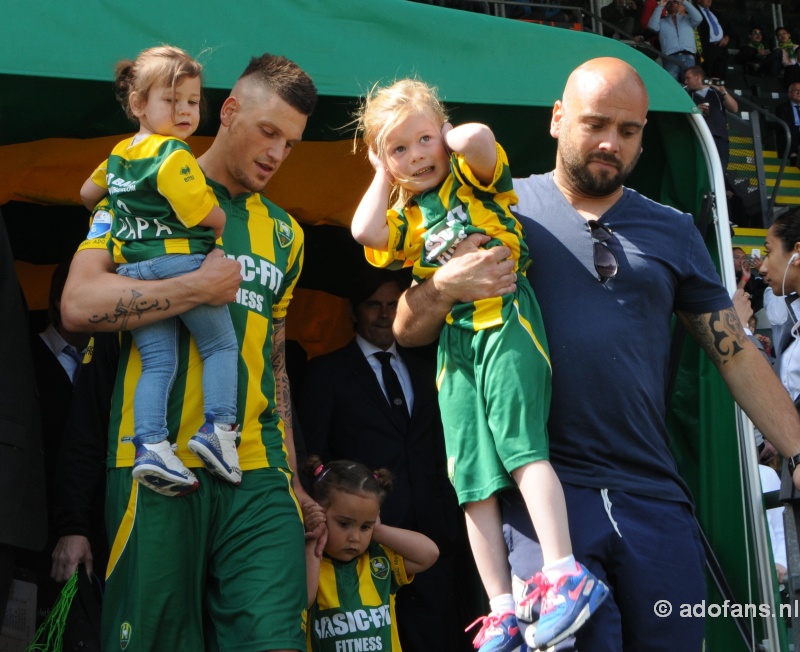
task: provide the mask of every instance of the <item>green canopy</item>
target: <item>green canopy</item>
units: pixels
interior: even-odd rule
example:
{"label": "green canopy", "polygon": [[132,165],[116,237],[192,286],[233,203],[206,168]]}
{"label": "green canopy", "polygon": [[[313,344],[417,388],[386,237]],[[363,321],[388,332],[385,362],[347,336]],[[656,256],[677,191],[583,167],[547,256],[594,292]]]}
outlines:
{"label": "green canopy", "polygon": [[[91,1],[78,4],[46,0],[35,3],[6,3],[0,34],[3,53],[0,63],[0,73],[26,76],[109,81],[116,61],[158,43],[169,42],[202,57],[206,65],[205,83],[208,88],[230,89],[246,55],[268,51],[282,54],[296,61],[311,74],[322,96],[357,97],[375,80],[415,74],[438,86],[448,101],[548,107],[560,93],[566,74],[586,59],[599,54],[622,57],[640,70],[650,90],[652,110],[689,112],[694,104],[669,83],[669,76],[630,47],[593,34],[571,34],[569,47],[565,47],[563,31],[528,23],[452,10],[400,0],[348,0],[339,2],[314,0],[240,0],[227,6],[214,2],[195,2],[190,5],[145,0],[132,4]],[[58,106],[58,98],[51,97],[51,106]]]}

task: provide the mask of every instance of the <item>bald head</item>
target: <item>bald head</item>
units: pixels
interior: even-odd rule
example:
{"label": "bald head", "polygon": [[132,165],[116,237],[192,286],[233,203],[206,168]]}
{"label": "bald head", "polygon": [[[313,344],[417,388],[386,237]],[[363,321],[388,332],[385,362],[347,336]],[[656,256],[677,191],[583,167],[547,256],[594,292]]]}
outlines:
{"label": "bald head", "polygon": [[572,72],[567,81],[563,94],[562,102],[567,103],[576,96],[584,98],[588,96],[615,96],[624,97],[631,106],[642,105],[646,114],[649,101],[647,91],[644,83],[637,71],[629,64],[619,59],[611,57],[601,57],[587,61]]}
{"label": "bald head", "polygon": [[622,185],[634,168],[641,152],[642,133],[646,122],[648,99],[645,86],[635,69],[620,59],[604,57],[589,60],[572,72],[565,87],[562,99],[555,103],[551,124],[551,135],[558,139],[556,178],[563,191],[586,198],[601,198],[611,201],[622,192]]}

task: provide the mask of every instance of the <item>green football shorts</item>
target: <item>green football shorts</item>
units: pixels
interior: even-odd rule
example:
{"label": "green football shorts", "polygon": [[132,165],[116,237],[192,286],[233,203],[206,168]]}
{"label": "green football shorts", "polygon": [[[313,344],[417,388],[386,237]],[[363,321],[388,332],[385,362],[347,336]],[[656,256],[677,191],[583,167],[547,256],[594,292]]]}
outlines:
{"label": "green football shorts", "polygon": [[141,486],[132,478],[130,467],[109,471],[106,515],[109,538],[112,543],[102,615],[103,650],[127,652],[229,650],[260,652],[273,649],[304,650],[307,597],[302,517],[291,487],[291,475],[282,469],[270,468],[245,471],[239,487],[216,478],[203,469],[195,469],[201,487],[185,497],[166,497]]}
{"label": "green football shorts", "polygon": [[448,472],[461,505],[485,499],[500,490],[516,486],[509,474],[514,470],[529,463],[549,459],[547,429],[551,392],[551,366],[540,310],[527,280],[519,277],[512,317],[500,326],[475,332],[446,324],[440,337],[438,355],[438,377],[439,397],[448,461]]}

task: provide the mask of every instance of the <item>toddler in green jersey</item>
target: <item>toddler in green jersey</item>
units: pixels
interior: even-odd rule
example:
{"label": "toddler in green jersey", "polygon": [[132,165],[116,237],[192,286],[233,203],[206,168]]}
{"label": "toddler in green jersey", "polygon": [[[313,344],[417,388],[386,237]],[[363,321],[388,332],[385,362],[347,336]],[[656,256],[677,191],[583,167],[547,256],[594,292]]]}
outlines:
{"label": "toddler in green jersey", "polygon": [[309,611],[307,631],[309,652],[337,652],[342,649],[401,650],[396,622],[393,597],[399,588],[411,581],[414,575],[431,567],[438,558],[438,549],[434,542],[423,534],[382,524],[379,517],[380,507],[391,486],[392,476],[386,468],[371,471],[362,464],[350,461],[335,461],[324,465],[318,456],[310,456],[306,464],[311,495],[318,504],[304,507],[306,530],[327,536],[322,557],[315,555],[317,540],[313,538],[306,541]]}
{"label": "toddler in green jersey", "polygon": [[[93,232],[103,223],[110,232],[109,247],[119,275],[145,280],[176,277],[197,269],[223,233],[226,218],[185,140],[196,130],[200,118],[202,66],[180,48],[161,46],[142,51],[134,61],[121,61],[116,68],[116,93],[130,119],[139,124],[138,134],[119,143],[80,189],[83,202],[90,210],[107,196],[111,212],[95,214]],[[171,318],[131,330],[143,365],[134,396],[134,443],[136,450],[132,476],[142,484],[164,495],[182,495],[198,488],[197,478],[174,453],[174,446],[167,440],[167,403],[178,365],[178,318]],[[236,408],[237,402],[238,345],[228,307],[200,305],[178,317],[190,331],[204,363],[203,378],[205,423],[187,445],[212,473],[236,485],[242,481],[237,452]],[[134,317],[137,306],[130,307]]]}
{"label": "toddler in green jersey", "polygon": [[365,247],[368,260],[376,266],[409,265],[417,282],[422,282],[450,259],[457,245],[472,234],[481,234],[487,247],[505,245],[516,263],[516,293],[456,305],[448,316],[439,341],[437,382],[448,457],[448,471],[466,515],[470,543],[492,609],[474,642],[482,652],[513,652],[523,643],[516,617],[507,556],[497,554],[505,548],[497,492],[516,485],[521,492],[541,544],[545,565],[527,586],[528,602],[541,599],[535,646],[553,645],[577,629],[607,595],[607,587],[573,558],[562,487],[549,461],[546,425],[549,412],[551,369],[540,309],[524,274],[529,262],[523,229],[509,209],[517,202],[505,153],[486,124],[466,124],[453,128],[434,89],[419,80],[406,79],[370,92],[359,113],[358,126],[376,173],[355,214],[351,227],[355,239]]}

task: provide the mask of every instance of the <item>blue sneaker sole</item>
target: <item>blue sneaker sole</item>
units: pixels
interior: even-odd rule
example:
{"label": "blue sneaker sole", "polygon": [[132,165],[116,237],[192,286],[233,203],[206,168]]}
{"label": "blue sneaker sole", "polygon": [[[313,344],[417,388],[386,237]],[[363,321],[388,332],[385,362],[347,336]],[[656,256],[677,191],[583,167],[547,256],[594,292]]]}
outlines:
{"label": "blue sneaker sole", "polygon": [[151,490],[165,496],[181,496],[186,495],[195,491],[200,487],[197,481],[190,485],[177,483],[172,480],[155,473],[145,471],[136,476],[136,480],[141,484]]}

